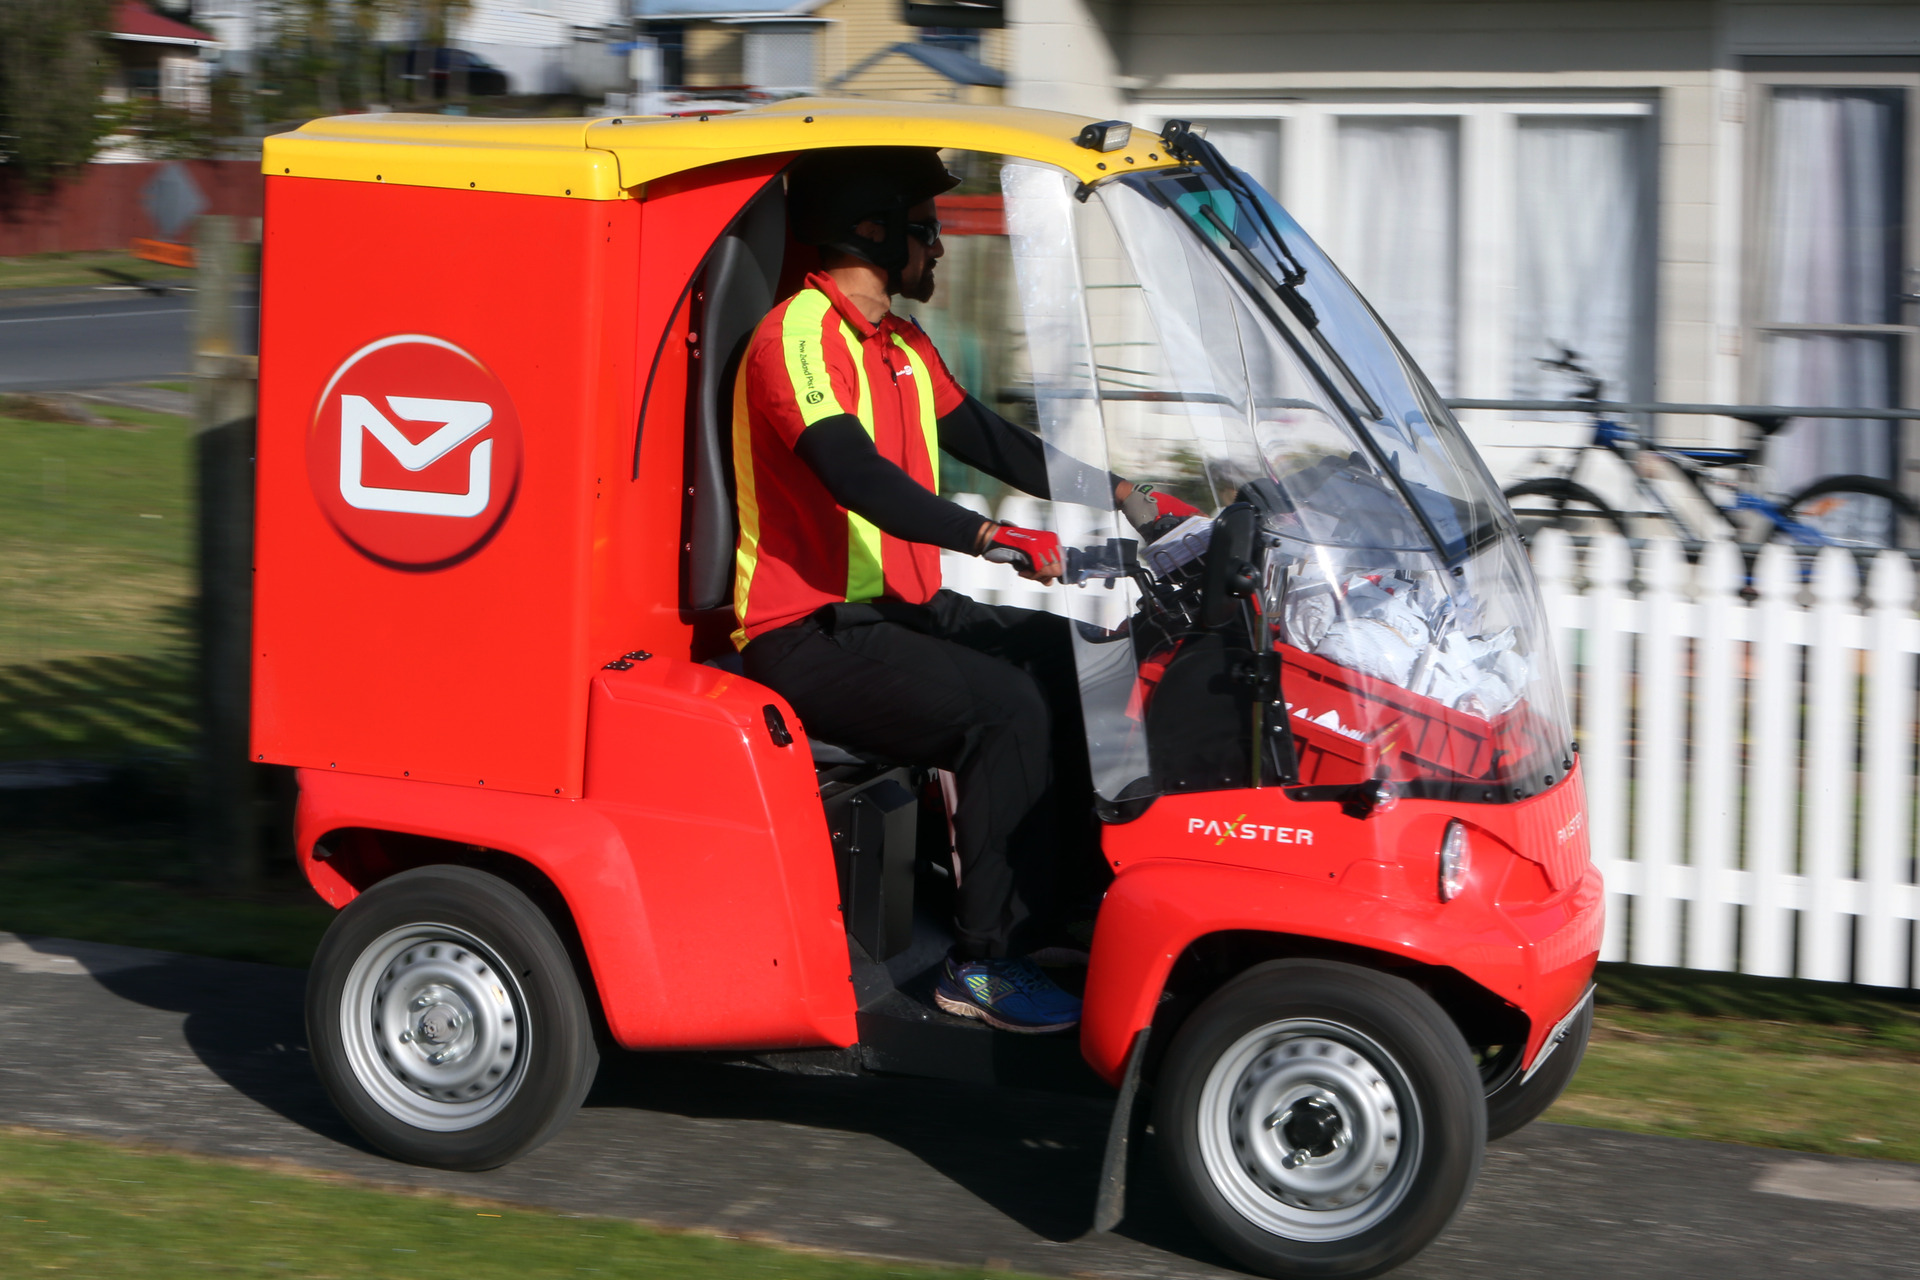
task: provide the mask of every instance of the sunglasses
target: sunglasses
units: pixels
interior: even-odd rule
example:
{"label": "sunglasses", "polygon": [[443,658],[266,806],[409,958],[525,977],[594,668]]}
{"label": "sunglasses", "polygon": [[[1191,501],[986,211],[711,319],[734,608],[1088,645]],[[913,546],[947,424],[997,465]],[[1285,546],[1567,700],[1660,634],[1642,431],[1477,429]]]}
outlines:
{"label": "sunglasses", "polygon": [[930,220],[923,222],[905,222],[905,231],[925,245],[930,246],[940,239],[942,227],[940,220]]}

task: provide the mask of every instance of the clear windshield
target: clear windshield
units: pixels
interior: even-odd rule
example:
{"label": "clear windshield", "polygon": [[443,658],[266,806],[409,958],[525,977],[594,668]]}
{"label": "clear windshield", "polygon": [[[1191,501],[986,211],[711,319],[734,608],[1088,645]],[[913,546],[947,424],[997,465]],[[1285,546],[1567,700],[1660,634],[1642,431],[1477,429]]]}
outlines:
{"label": "clear windshield", "polygon": [[[1098,593],[1104,608],[1072,607],[1096,787],[1109,802],[1295,778],[1305,785],[1345,785],[1387,778],[1411,790],[1491,802],[1535,793],[1564,772],[1571,737],[1529,567],[1503,500],[1449,412],[1365,302],[1291,219],[1257,188],[1232,192],[1196,169],[1123,177],[1084,195],[1059,171],[1014,163],[1002,177],[1039,423],[1052,460],[1055,526],[1088,566],[1118,573],[1132,551],[1139,567]],[[1083,483],[1087,465],[1153,484],[1199,508],[1208,519],[1141,521]],[[1279,692],[1267,702],[1260,676],[1277,661]],[[1225,550],[1212,541],[1230,522],[1239,532]]]}

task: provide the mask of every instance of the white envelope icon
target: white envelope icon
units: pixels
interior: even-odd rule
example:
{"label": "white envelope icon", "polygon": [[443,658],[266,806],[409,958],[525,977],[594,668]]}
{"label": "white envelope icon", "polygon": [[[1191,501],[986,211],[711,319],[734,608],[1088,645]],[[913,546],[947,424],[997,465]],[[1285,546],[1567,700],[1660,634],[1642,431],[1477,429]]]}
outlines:
{"label": "white envelope icon", "polygon": [[443,457],[491,423],[492,406],[482,402],[396,396],[385,397],[394,412],[404,420],[444,424],[417,444],[411,442],[365,397],[343,393],[340,402],[340,492],[347,504],[358,509],[461,518],[477,517],[487,509],[490,499],[492,440],[479,442],[471,452],[467,492],[449,493],[367,486],[362,481],[362,438],[368,432],[408,471],[418,472]]}

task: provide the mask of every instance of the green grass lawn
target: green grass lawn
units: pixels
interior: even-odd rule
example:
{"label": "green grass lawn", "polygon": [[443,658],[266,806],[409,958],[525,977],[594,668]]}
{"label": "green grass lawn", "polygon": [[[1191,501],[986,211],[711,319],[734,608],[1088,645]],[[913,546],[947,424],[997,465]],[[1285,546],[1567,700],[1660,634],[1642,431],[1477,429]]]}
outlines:
{"label": "green grass lawn", "polygon": [[110,758],[184,748],[190,741],[190,622],[192,527],[189,423],[180,417],[109,406],[91,408],[94,423],[34,420],[14,415],[45,408],[30,398],[0,397],[0,758]]}
{"label": "green grass lawn", "polygon": [[1842,985],[1608,965],[1600,973],[1595,1035],[1581,1069],[1547,1119],[1551,1121],[1825,1153],[1920,1161],[1920,1006],[1907,993],[1883,993]]}
{"label": "green grass lawn", "polygon": [[305,968],[334,914],[289,866],[276,865],[257,887],[246,892],[204,885],[189,833],[183,822],[79,823],[50,822],[10,827],[0,819],[0,930],[112,943]]}
{"label": "green grass lawn", "polygon": [[190,282],[194,273],[189,269],[173,267],[134,258],[128,253],[117,251],[78,251],[0,258],[0,289],[36,287],[77,287],[126,282],[127,277],[149,281]]}
{"label": "green grass lawn", "polygon": [[703,1234],[650,1229],[621,1220],[559,1214],[482,1201],[380,1190],[341,1178],[136,1149],[15,1129],[0,1131],[0,1275],[67,1274],[98,1280],[205,1280],[209,1277],[328,1278],[456,1277],[460,1280],[524,1280],[529,1277],[589,1275],[710,1280],[880,1280],[885,1277],[953,1278],[1006,1274],[851,1259]]}

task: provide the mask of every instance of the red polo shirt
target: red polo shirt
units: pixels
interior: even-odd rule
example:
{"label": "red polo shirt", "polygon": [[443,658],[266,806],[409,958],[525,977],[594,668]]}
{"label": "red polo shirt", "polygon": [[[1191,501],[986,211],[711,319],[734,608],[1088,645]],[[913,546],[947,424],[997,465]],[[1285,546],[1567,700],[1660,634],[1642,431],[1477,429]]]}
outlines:
{"label": "red polo shirt", "polygon": [[826,604],[886,597],[924,604],[941,586],[939,548],[895,538],[839,505],[793,449],[801,434],[816,421],[842,414],[854,414],[872,438],[877,451],[931,491],[938,492],[938,419],[959,407],[965,397],[923,329],[891,313],[870,324],[825,273],[814,273],[801,291],[779,305],[756,327],[734,388],[733,447],[740,531],[735,574],[736,647],[771,629],[799,620]]}

